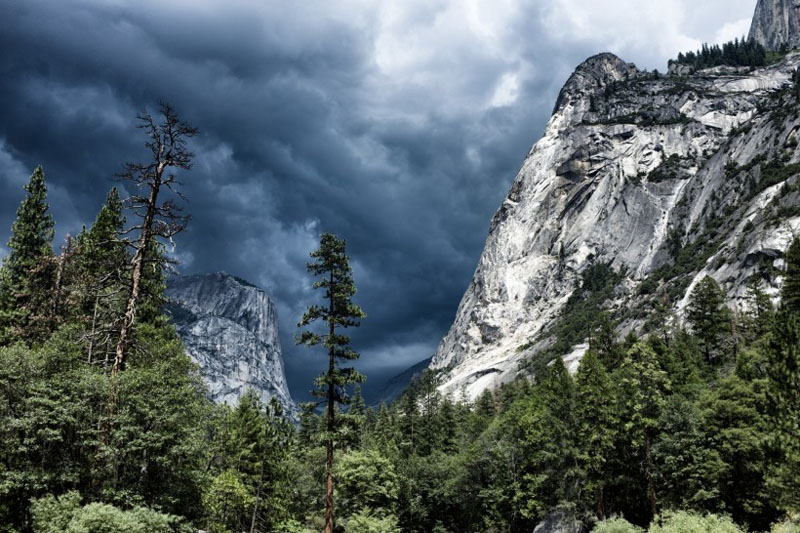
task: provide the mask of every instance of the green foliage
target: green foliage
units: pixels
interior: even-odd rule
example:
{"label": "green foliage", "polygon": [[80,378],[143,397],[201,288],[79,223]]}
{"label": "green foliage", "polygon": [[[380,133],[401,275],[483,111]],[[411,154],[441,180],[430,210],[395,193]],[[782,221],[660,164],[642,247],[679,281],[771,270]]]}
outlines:
{"label": "green foliage", "polygon": [[392,462],[375,450],[352,451],[342,456],[337,463],[335,472],[337,500],[347,509],[358,509],[362,507],[375,511],[390,512],[394,510],[398,495],[398,478]]}
{"label": "green foliage", "polygon": [[789,313],[800,313],[800,238],[795,237],[787,251],[785,256],[786,266],[782,291],[782,296],[781,300],[782,310]]}
{"label": "green foliage", "polygon": [[603,324],[603,303],[613,296],[613,290],[624,277],[624,273],[614,271],[610,264],[604,263],[595,263],[587,268],[582,274],[579,285],[567,301],[556,324],[546,335],[554,337],[554,342],[549,349],[536,355],[529,365],[534,373],[556,357],[569,353],[573,346],[592,336],[593,331]]}
{"label": "green foliage", "polygon": [[29,343],[42,341],[49,332],[55,261],[52,246],[54,231],[54,222],[46,201],[47,191],[42,166],[34,170],[29,182],[25,187],[26,195],[18,208],[8,245],[9,253],[3,262],[0,278],[0,344],[8,343],[15,339],[22,339]]}
{"label": "green foliage", "polygon": [[32,502],[32,511],[35,533],[103,533],[112,532],[139,533],[191,533],[192,528],[186,525],[176,516],[160,513],[144,507],[135,507],[129,510],[122,510],[109,504],[93,503],[80,507],[80,495],[76,492],[69,492],[59,497],[48,496]]}
{"label": "green foliage", "polygon": [[634,525],[622,518],[614,518],[597,523],[592,530],[592,533],[644,533],[644,530]]}
{"label": "green foliage", "polygon": [[248,513],[252,508],[254,503],[254,497],[243,481],[241,473],[231,470],[225,470],[213,479],[210,485],[203,495],[203,504],[206,514],[206,526],[211,533],[225,533],[242,531],[249,526]]}
{"label": "green foliage", "polygon": [[377,516],[367,511],[360,511],[348,517],[345,529],[345,533],[401,533],[396,517],[391,515],[383,516]]}
{"label": "green foliage", "polygon": [[773,524],[770,533],[800,533],[800,514],[795,514],[778,523]]}
{"label": "green foliage", "polygon": [[648,533],[744,533],[729,517],[710,514],[708,515],[702,515],[680,511],[678,512],[668,512],[654,522],[648,530]]}
{"label": "green foliage", "polygon": [[683,65],[689,65],[698,69],[708,68],[723,65],[753,67],[763,66],[767,64],[767,51],[762,45],[754,40],[738,38],[722,45],[709,45],[704,43],[699,51],[678,54],[677,60],[670,60],[670,63],[674,62]]}
{"label": "green foliage", "polygon": [[692,291],[687,312],[687,317],[694,333],[701,343],[707,361],[712,362],[720,356],[721,340],[724,334],[730,327],[730,314],[728,309],[725,305],[725,299],[721,289],[713,278],[706,276],[696,285]]}
{"label": "green foliage", "polygon": [[314,261],[308,264],[308,271],[319,278],[313,285],[314,289],[322,288],[327,305],[313,305],[308,308],[299,322],[297,327],[305,327],[317,321],[323,322],[327,329],[326,333],[319,333],[309,330],[302,331],[297,338],[297,343],[309,346],[323,345],[329,351],[331,368],[317,378],[315,394],[332,402],[346,405],[349,401],[341,388],[349,384],[362,382],[364,378],[351,367],[343,368],[338,367],[338,360],[352,360],[358,358],[358,354],[349,347],[350,337],[336,333],[336,328],[356,327],[360,325],[360,320],[366,316],[362,309],[351,300],[357,291],[352,278],[352,269],[345,251],[346,242],[329,233],[321,235],[319,249],[310,254]]}
{"label": "green foliage", "polygon": [[800,508],[800,313],[781,312],[776,319],[767,349],[767,396],[769,408],[771,436],[780,452],[782,460],[774,466],[772,480],[784,508],[793,510]]}
{"label": "green foliage", "polygon": [[676,179],[680,176],[680,169],[681,159],[678,154],[673,154],[663,160],[661,164],[652,171],[648,176],[648,181],[655,183]]}
{"label": "green foliage", "polygon": [[783,182],[800,172],[800,164],[787,164],[778,159],[774,159],[766,163],[762,164],[760,168],[761,172],[760,178],[755,188],[751,189],[750,196],[753,197],[770,187]]}

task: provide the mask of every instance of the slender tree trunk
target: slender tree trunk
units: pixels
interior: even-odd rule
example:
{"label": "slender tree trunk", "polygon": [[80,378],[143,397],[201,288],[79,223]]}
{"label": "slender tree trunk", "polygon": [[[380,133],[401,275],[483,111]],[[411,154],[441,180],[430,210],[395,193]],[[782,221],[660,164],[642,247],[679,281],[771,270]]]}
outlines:
{"label": "slender tree trunk", "polygon": [[135,319],[135,314],[139,298],[141,283],[146,257],[146,251],[150,241],[152,224],[155,216],[155,208],[160,186],[160,178],[164,168],[160,164],[156,173],[148,201],[147,211],[142,226],[142,232],[133,262],[133,269],[131,277],[131,286],[116,347],[114,363],[111,372],[112,377],[117,375],[120,371],[124,370],[126,359],[126,349]]}
{"label": "slender tree trunk", "polygon": [[98,305],[99,295],[96,294],[94,301],[92,322],[89,342],[88,357],[87,361],[90,365],[93,361],[93,355],[95,338],[96,330],[96,325],[98,310]]}
{"label": "slender tree trunk", "polygon": [[598,490],[597,508],[596,510],[598,519],[601,521],[605,520],[604,499],[604,493],[602,485]]}
{"label": "slender tree trunk", "polygon": [[263,486],[264,476],[264,466],[265,460],[263,456],[260,467],[259,482],[257,489],[252,516],[250,529],[250,533],[256,533],[256,520],[259,506],[261,498],[261,494]]}
{"label": "slender tree trunk", "polygon": [[56,277],[52,300],[50,316],[50,330],[52,333],[55,329],[58,313],[60,300],[63,276],[63,273],[67,259],[67,254],[71,244],[71,240],[68,235],[66,239],[66,244],[57,260],[57,266]]}
{"label": "slender tree trunk", "polygon": [[658,513],[655,486],[655,482],[653,476],[653,472],[654,468],[651,450],[650,439],[646,437],[645,441],[646,465],[647,472],[646,473],[648,488],[648,496],[651,508],[651,512],[653,519]]}
{"label": "slender tree trunk", "polygon": [[335,418],[335,388],[334,384],[335,362],[335,351],[334,344],[335,326],[333,320],[334,298],[333,274],[331,271],[330,280],[330,285],[328,289],[330,295],[329,342],[328,396],[327,431],[327,454],[326,467],[327,475],[326,498],[326,512],[324,533],[333,533],[333,524],[334,520],[333,511],[333,460],[334,450],[333,435]]}

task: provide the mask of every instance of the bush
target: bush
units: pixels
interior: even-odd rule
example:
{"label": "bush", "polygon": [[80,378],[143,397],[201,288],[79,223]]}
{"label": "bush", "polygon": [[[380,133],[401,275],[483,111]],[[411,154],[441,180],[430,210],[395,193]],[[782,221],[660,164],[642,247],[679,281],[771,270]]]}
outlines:
{"label": "bush", "polygon": [[400,533],[400,529],[398,525],[396,517],[392,515],[388,515],[381,517],[374,515],[369,510],[362,510],[350,517],[347,521],[345,528],[345,533]]}
{"label": "bush", "polygon": [[694,513],[681,512],[667,512],[661,517],[663,520],[661,525],[656,524],[660,521],[657,517],[647,533],[743,533],[743,530],[738,527],[729,517],[710,514],[704,516]]}
{"label": "bush", "polygon": [[622,518],[614,518],[600,522],[593,528],[592,533],[642,533],[645,531]]}
{"label": "bush", "polygon": [[800,514],[795,514],[790,517],[779,523],[774,524],[771,529],[771,533],[800,533]]}
{"label": "bush", "polygon": [[140,506],[126,511],[108,504],[94,503],[81,507],[79,494],[73,491],[59,497],[49,496],[34,501],[31,507],[35,533],[105,533],[109,532],[142,533],[187,533],[193,530],[184,524],[179,517],[163,514]]}

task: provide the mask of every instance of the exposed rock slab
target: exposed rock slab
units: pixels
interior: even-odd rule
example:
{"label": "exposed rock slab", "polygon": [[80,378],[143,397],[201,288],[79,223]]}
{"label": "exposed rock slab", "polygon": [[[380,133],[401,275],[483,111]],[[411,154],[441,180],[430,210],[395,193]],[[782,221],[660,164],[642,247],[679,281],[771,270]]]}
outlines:
{"label": "exposed rock slab", "polygon": [[[705,274],[720,281],[733,305],[746,306],[744,288],[758,261],[766,257],[777,266],[793,231],[800,229],[800,219],[791,212],[778,222],[761,215],[783,185],[751,197],[748,193],[751,182],[760,180],[758,157],[790,164],[800,161],[796,139],[800,126],[796,114],[783,114],[774,97],[790,86],[792,73],[800,64],[800,55],[793,53],[776,65],[744,72],[721,69],[701,71],[691,76],[653,76],[610,54],[596,55],[580,65],[564,86],[542,139],[531,149],[507,197],[494,216],[483,253],[451,327],[436,351],[430,366],[443,374],[442,390],[457,397],[464,393],[469,398],[519,375],[520,363],[548,345],[546,334],[559,315],[584,269],[599,261],[626,272],[627,293],[609,304],[613,308],[638,305],[637,285],[670,260],[667,239],[676,230],[685,245],[702,237],[712,218],[725,235],[718,252],[698,272],[686,292]],[[777,295],[779,276],[767,280],[769,294]],[[582,346],[569,355],[572,368],[577,366]],[[685,297],[673,306],[678,318],[685,307]],[[636,321],[624,325],[629,330],[642,324]]]}
{"label": "exposed rock slab", "polygon": [[751,27],[749,37],[764,45],[768,50],[779,50],[783,47],[790,49],[800,47],[800,0],[758,0]]}
{"label": "exposed rock slab", "polygon": [[221,272],[175,278],[167,291],[174,323],[190,357],[199,364],[212,400],[219,403],[235,404],[248,389],[252,388],[265,403],[275,397],[290,417],[295,417],[296,407],[288,391],[278,334],[277,309],[263,290],[239,278]]}

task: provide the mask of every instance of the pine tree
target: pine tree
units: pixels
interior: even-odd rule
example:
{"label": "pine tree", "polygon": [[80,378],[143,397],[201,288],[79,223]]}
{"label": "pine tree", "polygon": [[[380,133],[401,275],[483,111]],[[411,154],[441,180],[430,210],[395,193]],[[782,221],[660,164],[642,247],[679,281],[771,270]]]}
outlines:
{"label": "pine tree", "polygon": [[76,306],[83,322],[87,324],[88,330],[87,334],[89,342],[87,361],[93,363],[100,359],[104,364],[108,364],[115,345],[115,334],[118,330],[124,297],[130,257],[120,236],[125,226],[122,201],[116,188],[112,188],[108,194],[105,202],[90,229],[82,231],[77,240],[77,257],[75,261],[74,285],[71,289],[75,294]]}
{"label": "pine tree", "polygon": [[575,378],[576,388],[576,414],[581,465],[586,477],[585,486],[586,491],[593,500],[596,515],[602,521],[606,516],[605,492],[606,464],[614,446],[617,423],[616,416],[616,400],[613,387],[609,375],[596,353],[591,350],[583,358]]}
{"label": "pine tree", "polygon": [[641,459],[642,471],[646,487],[646,496],[649,503],[651,518],[658,514],[658,502],[657,498],[653,449],[659,429],[659,419],[665,404],[665,398],[670,389],[670,383],[667,374],[661,369],[655,352],[645,343],[639,342],[629,350],[622,368],[620,369],[622,381],[622,409],[624,421],[624,428],[635,451]]}
{"label": "pine tree", "polygon": [[800,313],[800,238],[795,237],[787,251],[785,258],[786,266],[781,297],[781,308],[785,311],[795,313]]}
{"label": "pine tree", "polygon": [[12,234],[8,244],[9,254],[3,262],[0,291],[0,337],[0,341],[7,342],[17,339],[24,339],[29,342],[41,341],[49,332],[48,326],[52,307],[51,290],[53,286],[55,261],[52,245],[54,233],[54,222],[46,202],[47,190],[43,169],[40,165],[34,171],[25,189],[27,194],[18,208],[16,218],[12,226]]}
{"label": "pine tree", "polygon": [[350,337],[337,332],[337,329],[359,326],[361,320],[366,316],[362,309],[350,300],[356,292],[348,257],[345,250],[346,242],[331,234],[325,232],[320,239],[320,247],[310,255],[315,261],[307,265],[308,271],[320,278],[312,286],[324,289],[326,305],[313,305],[308,308],[297,326],[304,327],[318,321],[324,322],[327,330],[325,335],[308,330],[302,331],[297,340],[298,344],[310,346],[323,345],[328,351],[328,370],[316,379],[315,395],[324,399],[327,405],[326,444],[327,451],[326,464],[326,500],[325,533],[332,533],[334,528],[333,493],[334,488],[333,469],[335,432],[337,428],[335,409],[337,404],[347,405],[347,398],[344,387],[350,384],[363,382],[365,378],[352,367],[339,367],[339,361],[358,359],[358,354],[350,348]]}
{"label": "pine tree", "polygon": [[768,346],[766,371],[768,379],[767,397],[769,406],[774,440],[783,457],[783,461],[775,468],[774,483],[778,486],[784,508],[800,509],[800,241],[795,238],[787,253],[781,307],[775,319]]}
{"label": "pine tree", "polygon": [[522,493],[517,496],[525,501],[522,512],[527,518],[537,519],[542,517],[545,512],[563,502],[574,502],[578,496],[582,479],[579,461],[574,384],[561,358],[557,358],[539,376],[525,413],[519,421],[523,434],[521,438],[522,457],[524,457]]}
{"label": "pine tree", "polygon": [[752,302],[749,315],[749,326],[751,341],[765,334],[769,331],[774,315],[774,309],[771,301],[769,297],[763,290],[761,278],[757,276],[753,276],[748,284],[748,296]]}
{"label": "pine tree", "polygon": [[690,324],[694,333],[701,343],[707,361],[712,362],[716,357],[721,339],[730,327],[730,320],[729,311],[724,302],[724,296],[717,282],[711,276],[706,276],[696,285],[691,294],[687,315]]}

